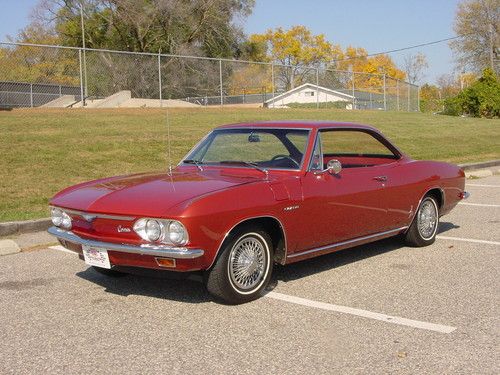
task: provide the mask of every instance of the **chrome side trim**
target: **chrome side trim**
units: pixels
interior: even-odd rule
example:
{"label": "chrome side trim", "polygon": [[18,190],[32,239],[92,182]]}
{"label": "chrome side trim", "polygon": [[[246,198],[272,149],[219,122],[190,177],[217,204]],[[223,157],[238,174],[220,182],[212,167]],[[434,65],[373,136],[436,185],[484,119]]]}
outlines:
{"label": "chrome side trim", "polygon": [[200,257],[204,254],[204,250],[200,249],[191,249],[180,247],[173,247],[165,245],[155,244],[134,245],[130,244],[120,244],[87,239],[85,239],[77,235],[70,231],[66,231],[53,226],[48,229],[48,233],[56,237],[61,240],[73,243],[87,246],[104,248],[108,250],[135,254],[168,257],[179,259],[192,259]]}
{"label": "chrome side trim", "polygon": [[132,221],[136,219],[136,217],[126,216],[115,215],[103,214],[94,213],[63,208],[64,207],[56,207],[67,213],[72,214],[83,217],[83,218],[88,217],[107,219],[114,220],[128,221]]}
{"label": "chrome side trim", "polygon": [[279,224],[282,230],[284,239],[284,250],[285,260],[287,257],[287,237],[285,228],[282,222],[277,217],[269,215],[265,215],[261,216],[249,217],[241,220],[231,227],[225,234],[223,238],[218,247],[212,262],[208,268],[211,268],[215,262],[220,252],[222,246],[227,237],[237,226],[246,221],[262,218],[268,218],[275,219]]}
{"label": "chrome side trim", "polygon": [[289,255],[287,258],[293,258],[305,255],[312,253],[334,248],[346,245],[353,244],[364,241],[370,239],[379,237],[391,234],[400,232],[408,228],[408,226],[404,226],[396,229],[391,230],[370,235],[354,239],[336,243],[320,247]]}

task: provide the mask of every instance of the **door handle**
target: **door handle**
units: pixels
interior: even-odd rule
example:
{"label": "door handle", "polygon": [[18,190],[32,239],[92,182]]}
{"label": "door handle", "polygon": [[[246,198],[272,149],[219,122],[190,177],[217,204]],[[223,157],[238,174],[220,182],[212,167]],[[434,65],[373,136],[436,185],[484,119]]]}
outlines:
{"label": "door handle", "polygon": [[377,176],[373,178],[375,180],[381,182],[386,182],[387,180],[387,176]]}

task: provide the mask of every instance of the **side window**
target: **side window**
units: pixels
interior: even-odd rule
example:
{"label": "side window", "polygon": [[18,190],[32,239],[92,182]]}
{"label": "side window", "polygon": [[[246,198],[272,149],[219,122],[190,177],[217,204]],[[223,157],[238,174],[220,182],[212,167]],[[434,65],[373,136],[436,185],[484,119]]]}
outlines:
{"label": "side window", "polygon": [[323,158],[321,146],[322,144],[322,138],[321,133],[318,133],[317,136],[316,141],[311,160],[310,166],[309,170],[322,170],[323,168]]}
{"label": "side window", "polygon": [[322,131],[322,150],[325,156],[345,156],[382,158],[396,158],[395,154],[372,135],[363,131],[345,130]]}

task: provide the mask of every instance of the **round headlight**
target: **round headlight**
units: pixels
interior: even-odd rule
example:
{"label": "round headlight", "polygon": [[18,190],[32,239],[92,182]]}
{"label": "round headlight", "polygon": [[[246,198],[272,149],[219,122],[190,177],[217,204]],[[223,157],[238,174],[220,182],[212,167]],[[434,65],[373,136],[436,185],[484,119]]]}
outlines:
{"label": "round headlight", "polygon": [[60,226],[66,229],[71,229],[72,225],[72,221],[70,216],[64,212],[62,212],[62,217],[61,224]]}
{"label": "round headlight", "polygon": [[164,237],[164,224],[159,220],[143,218],[137,220],[133,227],[134,231],[143,239],[150,242],[156,242],[160,240]]}
{"label": "round headlight", "polygon": [[187,232],[183,225],[179,222],[177,221],[171,221],[168,226],[168,237],[171,242],[176,245],[183,245],[188,242],[187,241]]}
{"label": "round headlight", "polygon": [[72,221],[70,216],[62,210],[61,209],[56,207],[52,207],[51,210],[51,218],[52,222],[55,226],[64,228],[65,229],[71,229],[72,225]]}
{"label": "round headlight", "polygon": [[162,234],[162,225],[156,220],[149,219],[151,220],[147,220],[145,227],[145,233],[149,241],[157,241],[161,238]]}
{"label": "round headlight", "polygon": [[150,242],[158,242],[166,244],[181,245],[185,245],[188,241],[188,234],[184,226],[180,222],[173,220],[142,218],[135,222],[133,229],[143,240]]}
{"label": "round headlight", "polygon": [[58,227],[62,225],[61,224],[63,219],[63,212],[61,209],[53,207],[52,209],[51,207],[51,219],[53,224]]}

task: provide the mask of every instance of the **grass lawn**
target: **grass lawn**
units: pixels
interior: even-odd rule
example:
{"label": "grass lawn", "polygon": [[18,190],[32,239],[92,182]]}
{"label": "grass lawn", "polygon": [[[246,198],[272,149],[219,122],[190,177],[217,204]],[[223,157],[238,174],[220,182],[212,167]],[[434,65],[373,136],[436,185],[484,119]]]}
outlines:
{"label": "grass lawn", "polygon": [[[66,186],[99,177],[153,170],[167,170],[166,111],[162,109],[111,109],[89,110],[26,109],[0,112],[0,221],[22,220],[48,216],[47,204],[49,197]],[[371,111],[352,111],[329,109],[299,109],[273,110],[267,109],[204,108],[200,109],[170,109],[172,156],[174,164],[212,127],[226,123],[257,120],[288,119],[315,119],[347,121],[371,124],[378,128],[405,152],[415,159],[433,159],[458,163],[500,159],[500,120],[461,118],[426,114]]]}

